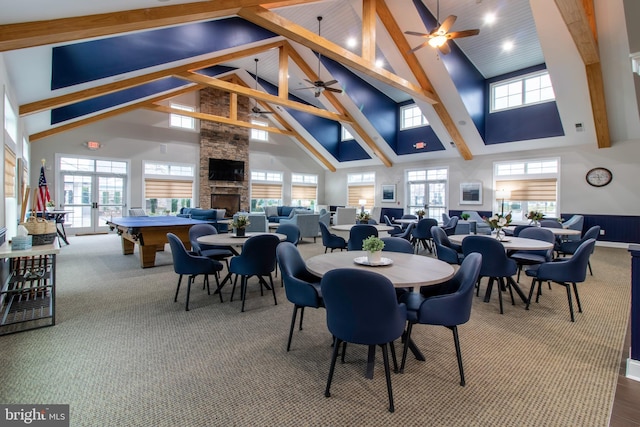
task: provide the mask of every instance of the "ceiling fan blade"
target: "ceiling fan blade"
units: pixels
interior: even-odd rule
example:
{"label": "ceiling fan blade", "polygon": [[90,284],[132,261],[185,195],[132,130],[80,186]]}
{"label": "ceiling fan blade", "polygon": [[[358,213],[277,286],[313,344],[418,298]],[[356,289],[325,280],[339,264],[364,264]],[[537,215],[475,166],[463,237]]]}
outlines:
{"label": "ceiling fan blade", "polygon": [[426,41],[416,47],[408,51],[407,53],[413,53],[418,50],[428,45],[429,43],[429,41]]}
{"label": "ceiling fan blade", "polygon": [[314,82],[310,80],[305,78],[306,79],[302,79],[305,81],[313,85],[314,84],[315,84]]}
{"label": "ceiling fan blade", "polygon": [[422,33],[410,31],[405,31],[404,33],[408,35],[412,35],[426,38],[430,37],[430,34],[426,33]]}
{"label": "ceiling fan blade", "polygon": [[325,82],[321,85],[325,87],[330,86],[339,82],[336,80],[330,80],[332,81]]}
{"label": "ceiling fan blade", "polygon": [[448,38],[452,39],[466,37],[478,35],[480,31],[479,29],[473,29],[471,30],[466,30],[462,31],[452,32],[447,35]]}
{"label": "ceiling fan blade", "polygon": [[447,33],[452,26],[455,22],[457,18],[457,16],[453,15],[449,15],[443,22],[440,26],[437,31],[437,33],[442,34]]}
{"label": "ceiling fan blade", "polygon": [[447,42],[446,42],[440,46],[439,47],[440,52],[445,55],[449,54],[451,51],[449,46]]}
{"label": "ceiling fan blade", "polygon": [[343,92],[342,89],[333,88],[329,87],[325,87],[325,90],[336,93],[341,93]]}

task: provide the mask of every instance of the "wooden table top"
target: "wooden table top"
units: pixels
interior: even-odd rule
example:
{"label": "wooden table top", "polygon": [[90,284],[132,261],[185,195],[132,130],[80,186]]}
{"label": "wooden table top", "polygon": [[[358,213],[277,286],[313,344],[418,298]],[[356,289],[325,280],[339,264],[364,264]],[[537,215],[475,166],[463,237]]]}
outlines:
{"label": "wooden table top", "polygon": [[412,288],[442,283],[453,276],[455,271],[451,265],[437,259],[420,255],[383,251],[382,256],[393,261],[391,265],[381,266],[370,266],[358,264],[353,259],[367,256],[367,251],[351,251],[345,252],[341,251],[314,256],[306,261],[307,269],[318,276],[323,276],[326,272],[338,268],[353,268],[371,271],[381,274],[388,278],[395,287],[408,287]]}
{"label": "wooden table top", "polygon": [[[502,243],[506,250],[544,250],[553,248],[555,244],[539,240],[524,238],[510,236],[506,236],[501,243]],[[470,234],[458,235],[454,235],[448,236],[451,242],[457,244],[462,244],[464,238],[472,235]],[[494,235],[476,235],[486,238],[496,239]]]}
{"label": "wooden table top", "polygon": [[[541,227],[543,228],[550,231],[555,235],[561,236],[580,235],[583,233],[579,230],[570,229],[566,228],[559,228]],[[513,232],[515,230],[515,226],[507,226],[509,227],[504,227],[503,230],[509,230]]]}
{"label": "wooden table top", "polygon": [[[358,225],[360,224],[351,224],[333,225],[331,228],[335,230],[342,231],[350,231],[353,226]],[[369,225],[373,225],[379,232],[386,231],[390,231],[394,229],[395,228],[382,224],[367,224]]]}

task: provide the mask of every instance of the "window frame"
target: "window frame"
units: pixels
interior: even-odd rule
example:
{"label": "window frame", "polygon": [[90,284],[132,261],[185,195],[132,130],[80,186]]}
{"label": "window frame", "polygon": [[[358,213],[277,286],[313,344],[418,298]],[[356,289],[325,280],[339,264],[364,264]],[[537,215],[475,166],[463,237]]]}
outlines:
{"label": "window frame", "polygon": [[[550,102],[555,102],[556,99],[555,94],[548,70],[546,69],[524,74],[519,76],[490,83],[489,87],[490,99],[490,107],[489,114],[507,111]],[[543,77],[544,76],[548,76],[550,83],[550,87],[554,97],[550,99],[539,100],[534,102],[526,102],[526,93],[527,95],[526,84],[527,80]],[[519,82],[520,84],[520,104],[497,109],[496,106],[496,97],[495,93],[497,88],[507,86]]]}
{"label": "window frame", "polygon": [[[267,130],[251,128],[250,131],[250,140],[262,142],[269,142],[269,133]],[[251,122],[252,125],[262,126],[266,128],[270,125],[266,122],[258,120],[252,119]]]}
{"label": "window frame", "polygon": [[[399,125],[400,127],[400,131],[412,129],[429,126],[429,122],[418,105],[416,103],[405,105],[400,107],[400,121]],[[409,125],[409,126],[405,125],[406,121],[407,121],[406,114],[410,110],[416,110],[420,112],[421,118],[421,123]],[[414,120],[416,116],[412,116],[412,120]]]}
{"label": "window frame", "polygon": [[[169,127],[178,129],[191,130],[196,131],[196,119],[189,116],[185,116],[172,112],[169,117]],[[174,103],[170,103],[170,108],[195,113],[196,109],[195,107],[182,104]],[[179,120],[181,124],[174,124],[174,120]],[[190,126],[184,126],[183,122],[190,123]]]}

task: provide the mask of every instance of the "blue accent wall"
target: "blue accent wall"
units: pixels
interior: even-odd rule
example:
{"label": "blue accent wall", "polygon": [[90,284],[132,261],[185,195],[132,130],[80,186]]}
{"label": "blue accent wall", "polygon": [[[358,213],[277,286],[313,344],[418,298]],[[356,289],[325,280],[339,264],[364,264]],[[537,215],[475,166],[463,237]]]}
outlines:
{"label": "blue accent wall", "polygon": [[51,89],[53,90],[149,67],[243,45],[277,36],[277,35],[240,18],[228,18],[130,34],[52,48],[52,76]]}
{"label": "blue accent wall", "polygon": [[[445,149],[442,143],[433,130],[431,126],[425,126],[423,127],[415,128],[398,131],[398,143],[396,153],[399,155],[414,154],[422,152],[426,152],[441,151]],[[411,104],[415,101],[408,101],[398,104],[397,109],[398,121],[401,121],[401,114],[400,110],[402,106]],[[417,149],[413,146],[419,142],[424,142],[428,145],[422,149]]]}
{"label": "blue accent wall", "polygon": [[360,109],[363,114],[381,136],[395,152],[397,149],[397,138],[398,122],[397,105],[394,101],[340,64],[328,58],[322,57],[322,63],[343,88],[345,93]]}
{"label": "blue accent wall", "polygon": [[[490,103],[486,103],[486,125],[485,144],[489,145],[524,140],[564,136],[564,132],[556,102],[547,102],[493,113],[489,113]],[[545,63],[536,66],[510,73],[487,80],[486,87],[487,99],[490,99],[490,85],[495,82],[520,76],[546,69]]]}
{"label": "blue accent wall", "polygon": [[78,117],[122,104],[130,102],[165,91],[181,87],[189,83],[181,79],[173,78],[166,78],[117,92],[90,99],[51,110],[51,124],[55,124]]}
{"label": "blue accent wall", "polygon": [[[455,43],[455,41],[447,41],[451,51],[449,54],[445,55],[440,54],[440,58],[443,62],[453,81],[468,112],[481,136],[484,136],[485,130],[485,116],[486,112],[485,107],[486,103],[485,92],[485,81],[484,77],[458,47]],[[425,29],[416,29],[415,32],[422,32],[426,33],[434,29],[437,24],[436,19],[420,0],[412,0],[421,18],[425,25]],[[413,42],[411,46],[416,46],[425,40],[412,36],[408,36],[408,41]],[[460,30],[454,25],[452,31]],[[422,49],[433,49],[429,45]],[[447,18],[443,15],[442,19]]]}

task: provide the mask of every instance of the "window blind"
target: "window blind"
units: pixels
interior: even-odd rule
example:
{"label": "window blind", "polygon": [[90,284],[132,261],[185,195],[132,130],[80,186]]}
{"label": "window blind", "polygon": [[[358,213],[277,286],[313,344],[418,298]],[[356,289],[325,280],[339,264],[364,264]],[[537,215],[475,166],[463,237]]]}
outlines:
{"label": "window blind", "polygon": [[5,198],[12,198],[16,197],[15,190],[16,164],[16,156],[6,145],[5,147],[4,175],[4,190]]}
{"label": "window blind", "polygon": [[375,189],[374,185],[361,185],[357,186],[348,186],[348,206],[359,207],[361,206],[359,202],[362,199],[366,200],[365,209],[370,210],[373,208],[375,200],[374,199]]}
{"label": "window blind", "polygon": [[171,180],[149,179],[145,179],[145,199],[170,198],[178,198],[176,199],[184,198],[188,199],[192,198],[193,190],[193,182],[190,180]]}
{"label": "window blind", "polygon": [[282,197],[282,184],[260,184],[256,183],[251,185],[251,199],[273,199],[280,200]]}
{"label": "window blind", "polygon": [[504,189],[510,192],[509,200],[516,201],[557,201],[557,179],[553,178],[551,179],[540,179],[514,180],[496,181],[496,189]]}
{"label": "window blind", "polygon": [[312,186],[292,185],[292,200],[316,200],[317,196],[317,186]]}

